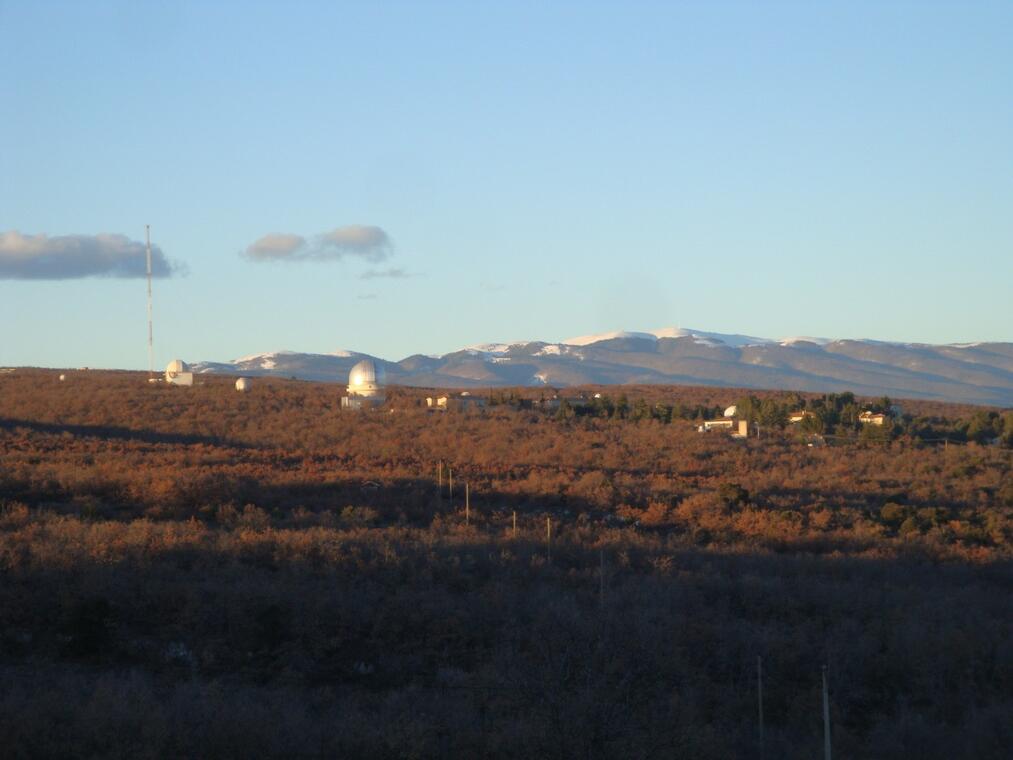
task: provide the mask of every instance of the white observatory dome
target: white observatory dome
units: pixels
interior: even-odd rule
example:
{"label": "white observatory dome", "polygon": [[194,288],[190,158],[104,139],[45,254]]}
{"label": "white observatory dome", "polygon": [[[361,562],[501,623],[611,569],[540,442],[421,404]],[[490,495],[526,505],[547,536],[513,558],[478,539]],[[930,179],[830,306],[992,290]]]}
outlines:
{"label": "white observatory dome", "polygon": [[251,382],[248,378],[242,377],[237,379],[235,385],[236,390],[240,392],[247,392],[251,386]]}
{"label": "white observatory dome", "polygon": [[730,418],[734,417],[737,413],[737,405],[732,405],[725,409],[723,415],[726,418]]}
{"label": "white observatory dome", "polygon": [[382,367],[378,367],[371,359],[365,359],[354,365],[349,374],[348,395],[353,396],[375,397],[382,395],[385,378],[385,374]]}
{"label": "white observatory dome", "polygon": [[189,371],[189,366],[183,361],[179,359],[175,359],[170,361],[165,370],[167,376],[174,376]]}
{"label": "white observatory dome", "polygon": [[180,386],[189,386],[193,385],[193,374],[186,363],[179,359],[175,359],[167,365],[165,373],[165,381],[170,384]]}

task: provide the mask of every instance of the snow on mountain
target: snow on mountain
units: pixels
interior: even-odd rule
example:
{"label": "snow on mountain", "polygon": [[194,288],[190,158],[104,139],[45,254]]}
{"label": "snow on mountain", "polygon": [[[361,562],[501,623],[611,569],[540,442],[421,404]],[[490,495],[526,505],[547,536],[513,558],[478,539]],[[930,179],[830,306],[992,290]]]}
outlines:
{"label": "snow on mountain", "polygon": [[794,336],[792,337],[784,338],[778,341],[781,346],[790,346],[799,343],[810,343],[822,346],[827,345],[835,341],[825,338],[805,336]]}
{"label": "snow on mountain", "polygon": [[[258,366],[263,369],[272,369],[276,367],[280,357],[287,357],[306,356],[309,354],[301,354],[298,352],[284,350],[267,352],[249,355],[233,360],[229,363],[239,366]],[[348,358],[362,355],[344,350],[339,350],[334,352],[323,354],[319,354],[319,356],[328,356],[340,358]]]}
{"label": "snow on mountain", "polygon": [[246,356],[233,360],[234,363],[239,364],[258,362],[258,361],[273,360],[276,356],[283,355],[294,355],[296,352],[288,351],[277,351],[273,352],[265,352]]}
{"label": "snow on mountain", "polygon": [[652,333],[646,332],[634,332],[618,330],[609,332],[591,335],[580,336],[567,339],[561,342],[567,345],[584,346],[608,340],[619,339],[636,339],[657,340],[657,336]]}
{"label": "snow on mountain", "polygon": [[625,331],[621,330],[566,339],[561,343],[569,345],[586,346],[602,341],[618,339],[639,339],[655,341],[665,338],[673,339],[688,338],[701,345],[724,345],[734,347],[741,347],[749,345],[761,345],[776,342],[769,339],[737,334],[727,334],[696,330],[678,327],[667,327],[647,332]]}
{"label": "snow on mountain", "polygon": [[487,354],[492,356],[504,354],[516,345],[524,345],[524,343],[487,343],[466,347],[464,350],[481,354]]}
{"label": "snow on mountain", "polygon": [[722,344],[734,347],[741,347],[751,345],[762,345],[775,342],[769,339],[739,334],[728,334],[694,330],[686,328],[674,328],[668,327],[653,332],[659,338],[693,338],[695,342],[706,345]]}

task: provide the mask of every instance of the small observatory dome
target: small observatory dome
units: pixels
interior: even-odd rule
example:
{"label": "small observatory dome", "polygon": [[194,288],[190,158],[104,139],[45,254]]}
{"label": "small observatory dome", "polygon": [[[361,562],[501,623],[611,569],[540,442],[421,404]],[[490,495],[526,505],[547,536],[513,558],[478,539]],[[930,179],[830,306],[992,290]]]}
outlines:
{"label": "small observatory dome", "polygon": [[349,375],[348,396],[377,397],[382,396],[385,379],[385,374],[382,367],[378,367],[371,359],[365,359],[354,365]]}
{"label": "small observatory dome", "polygon": [[240,392],[246,392],[251,388],[251,383],[249,379],[244,377],[240,377],[242,378],[237,379],[235,385],[236,390]]}
{"label": "small observatory dome", "polygon": [[737,412],[737,405],[732,405],[725,409],[723,415],[726,418],[731,418],[736,416]]}

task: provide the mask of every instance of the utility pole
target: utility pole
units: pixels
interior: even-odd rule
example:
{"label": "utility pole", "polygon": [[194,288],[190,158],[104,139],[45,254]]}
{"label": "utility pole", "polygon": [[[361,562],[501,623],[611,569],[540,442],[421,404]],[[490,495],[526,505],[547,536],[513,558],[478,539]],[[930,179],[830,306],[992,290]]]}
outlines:
{"label": "utility pole", "polygon": [[828,678],[827,669],[827,665],[822,665],[822,685],[823,707],[824,739],[824,760],[832,760],[831,755],[830,715],[829,710]]}
{"label": "utility pole", "polygon": [[452,467],[448,465],[448,474],[449,492],[449,496],[451,507],[453,503],[453,478]]}
{"label": "utility pole", "polygon": [[465,503],[466,521],[466,525],[470,524],[470,484],[466,482],[465,487]]}
{"label": "utility pole", "polygon": [[515,509],[512,516],[513,520],[513,531],[512,529],[513,538],[516,539],[517,531],[517,515]]}
{"label": "utility pole", "polygon": [[149,380],[153,379],[154,375],[153,364],[153,336],[152,319],[153,315],[152,302],[152,260],[150,240],[150,225],[145,225],[146,229],[146,262],[147,284],[147,309],[148,331],[148,349],[149,371]]}
{"label": "utility pole", "polygon": [[757,655],[757,674],[758,696],[758,712],[759,734],[759,751],[760,759],[763,760],[765,748],[764,745],[764,726],[763,703],[763,685],[762,662],[762,657]]}

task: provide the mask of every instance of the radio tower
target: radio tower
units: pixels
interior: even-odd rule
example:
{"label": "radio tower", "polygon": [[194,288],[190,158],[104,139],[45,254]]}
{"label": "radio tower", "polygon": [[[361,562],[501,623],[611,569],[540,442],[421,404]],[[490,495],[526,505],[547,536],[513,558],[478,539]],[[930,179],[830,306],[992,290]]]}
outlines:
{"label": "radio tower", "polygon": [[153,378],[154,374],[153,365],[153,341],[152,318],[152,264],[150,238],[150,225],[146,225],[146,260],[147,282],[147,307],[148,329],[148,349],[149,371],[149,381]]}

